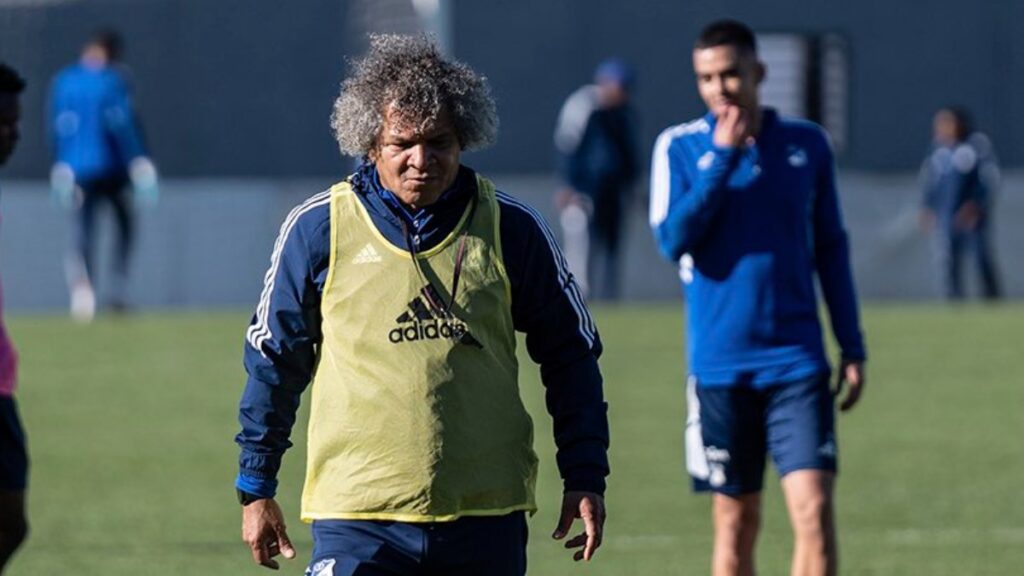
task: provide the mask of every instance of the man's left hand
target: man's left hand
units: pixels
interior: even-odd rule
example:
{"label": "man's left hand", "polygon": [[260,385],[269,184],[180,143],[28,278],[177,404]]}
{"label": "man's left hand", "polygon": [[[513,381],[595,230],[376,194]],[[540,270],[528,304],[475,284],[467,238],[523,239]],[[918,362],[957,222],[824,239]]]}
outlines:
{"label": "man's left hand", "polygon": [[604,500],[602,496],[592,492],[570,491],[564,494],[560,517],[557,527],[552,536],[555,540],[560,540],[566,537],[576,517],[582,519],[584,524],[584,532],[572,538],[565,543],[566,548],[571,549],[584,547],[574,553],[574,561],[586,560],[590,561],[601,544],[603,536],[603,528],[606,517]]}
{"label": "man's left hand", "polygon": [[840,404],[840,410],[845,412],[851,409],[858,401],[862,393],[865,382],[864,361],[843,360],[838,371],[835,392],[835,396],[840,397],[845,384],[847,389],[846,395]]}

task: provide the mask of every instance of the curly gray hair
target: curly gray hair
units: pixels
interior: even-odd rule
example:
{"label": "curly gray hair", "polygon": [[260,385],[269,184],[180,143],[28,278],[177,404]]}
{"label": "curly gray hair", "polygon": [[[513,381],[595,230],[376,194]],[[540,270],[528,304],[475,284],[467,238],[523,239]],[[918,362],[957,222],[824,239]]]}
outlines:
{"label": "curly gray hair", "polygon": [[403,123],[422,129],[446,110],[451,115],[461,150],[476,150],[488,146],[496,139],[498,124],[496,106],[486,79],[461,62],[444,58],[429,36],[371,34],[370,50],[364,57],[353,62],[353,74],[343,82],[331,116],[331,125],[342,153],[355,156],[367,155],[376,147],[388,107],[395,109]]}

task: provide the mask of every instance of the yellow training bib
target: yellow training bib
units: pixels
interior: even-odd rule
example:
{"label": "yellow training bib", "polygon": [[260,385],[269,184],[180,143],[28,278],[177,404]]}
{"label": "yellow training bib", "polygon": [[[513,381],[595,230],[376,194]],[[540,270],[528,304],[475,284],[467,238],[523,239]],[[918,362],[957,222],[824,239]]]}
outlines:
{"label": "yellow training bib", "polygon": [[[533,511],[538,458],[532,449],[533,423],[520,400],[509,282],[502,262],[499,229],[499,210],[492,183],[478,177],[478,195],[452,233],[433,249],[418,254],[419,271],[408,251],[395,247],[380,234],[348,183],[337,184],[331,191],[331,263],[321,302],[323,340],[312,386],[306,479],[302,502],[302,519],[386,519],[402,521],[445,521],[468,515],[501,515],[517,510]],[[435,303],[449,304],[459,245],[464,247],[456,297],[449,314],[432,306],[424,287],[433,285]]]}

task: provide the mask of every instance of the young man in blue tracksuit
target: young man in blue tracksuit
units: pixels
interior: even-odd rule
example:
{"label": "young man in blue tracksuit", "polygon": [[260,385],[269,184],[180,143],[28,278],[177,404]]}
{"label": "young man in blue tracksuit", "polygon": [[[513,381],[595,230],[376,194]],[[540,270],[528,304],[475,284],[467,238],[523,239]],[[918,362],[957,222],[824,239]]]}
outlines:
{"label": "young man in blue tracksuit", "polygon": [[688,352],[691,377],[688,385],[687,464],[697,491],[713,491],[714,548],[713,575],[752,575],[766,452],[770,454],[779,473],[795,536],[793,575],[834,575],[837,566],[832,496],[836,465],[833,398],[819,320],[814,280],[817,276],[842,354],[835,385],[849,387],[840,408],[852,408],[863,390],[865,355],[848,252],[835,185],[834,162],[826,134],[813,123],[781,119],[773,110],[760,108],[757,89],[766,72],[757,57],[755,39],[749,28],[735,21],[720,21],[706,27],[695,44],[693,59],[698,89],[709,111],[703,118],[664,130],[654,149],[651,191],[651,226],[663,256],[680,264],[688,308]]}

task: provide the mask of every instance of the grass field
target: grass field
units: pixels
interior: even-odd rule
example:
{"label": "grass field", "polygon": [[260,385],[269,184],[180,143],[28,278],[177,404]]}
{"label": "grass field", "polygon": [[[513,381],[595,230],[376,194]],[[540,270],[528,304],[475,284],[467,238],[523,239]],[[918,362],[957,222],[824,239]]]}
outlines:
{"label": "grass field", "polygon": [[[236,404],[244,379],[240,357],[246,314],[192,313],[136,316],[81,326],[53,317],[14,317],[9,326],[23,356],[19,399],[33,457],[30,499],[31,540],[13,562],[9,576],[37,574],[116,575],[236,575],[270,573],[252,565],[239,538],[239,508],[234,499]],[[870,305],[864,314],[870,352],[869,387],[860,407],[839,419],[842,472],[838,496],[843,573],[848,575],[1011,576],[1024,574],[1024,422],[1023,306],[962,307]],[[612,422],[612,460],[605,545],[591,565],[573,565],[569,555],[548,537],[554,526],[559,489],[541,387],[532,365],[523,371],[522,391],[535,420],[542,464],[539,491],[541,511],[531,520],[530,573],[534,575],[695,575],[707,573],[710,544],[707,498],[689,495],[680,457],[684,408],[681,316],[676,305],[597,309],[596,314],[607,349],[602,361]],[[302,574],[310,546],[308,529],[296,519],[302,472],[304,427],[299,427],[296,447],[285,459],[280,500],[288,516],[301,558],[285,565],[284,574]],[[790,540],[779,494],[770,481],[759,558],[762,575],[787,574]]]}

